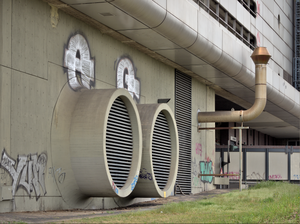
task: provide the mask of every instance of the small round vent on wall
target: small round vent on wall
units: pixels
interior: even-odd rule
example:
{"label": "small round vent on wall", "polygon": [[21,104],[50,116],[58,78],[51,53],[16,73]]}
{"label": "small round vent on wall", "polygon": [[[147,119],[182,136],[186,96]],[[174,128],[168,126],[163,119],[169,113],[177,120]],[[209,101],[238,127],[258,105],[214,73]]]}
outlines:
{"label": "small round vent on wall", "polygon": [[177,174],[179,153],[178,136],[175,119],[171,109],[167,104],[146,104],[144,105],[137,105],[141,120],[143,137],[143,151],[141,168],[138,182],[131,195],[134,197],[168,197],[174,189]]}
{"label": "small round vent on wall", "polygon": [[135,187],[138,177],[140,169],[142,151],[141,144],[141,127],[139,115],[136,105],[129,93],[123,89],[110,89],[108,90],[92,90],[84,91],[79,98],[73,113],[70,134],[70,143],[71,163],[77,184],[81,192],[85,195],[95,197],[113,197],[117,196],[121,197],[125,197],[129,195]]}

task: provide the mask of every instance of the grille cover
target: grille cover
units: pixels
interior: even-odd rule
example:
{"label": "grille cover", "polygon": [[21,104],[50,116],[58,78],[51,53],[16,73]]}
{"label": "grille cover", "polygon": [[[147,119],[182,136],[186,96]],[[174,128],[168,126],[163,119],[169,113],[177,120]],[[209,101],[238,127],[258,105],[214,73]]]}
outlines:
{"label": "grille cover", "polygon": [[176,123],[171,108],[166,104],[147,104],[143,105],[137,105],[141,120],[142,125],[143,143],[143,151],[141,169],[139,175],[138,183],[132,193],[132,196],[137,197],[168,197],[173,191],[177,174],[178,166],[178,137]]}
{"label": "grille cover", "polygon": [[118,97],[114,102],[110,110],[106,130],[106,153],[107,161],[110,173],[112,178],[114,182],[118,188],[122,188],[126,182],[128,178],[130,171],[132,159],[133,141],[132,131],[130,119],[127,109],[123,101]]}
{"label": "grille cover", "polygon": [[127,197],[132,191],[136,184],[140,169],[141,162],[142,146],[141,124],[139,114],[135,103],[126,89],[107,89],[105,90],[90,90],[82,92],[79,98],[73,113],[70,135],[70,149],[72,169],[79,189],[84,195],[96,197],[102,196],[105,197]]}
{"label": "grille cover", "polygon": [[154,175],[158,185],[162,191],[165,187],[167,183],[169,176],[170,169],[171,163],[171,140],[169,128],[167,120],[165,116],[162,112],[160,112],[157,117],[154,127],[152,142],[152,160]]}

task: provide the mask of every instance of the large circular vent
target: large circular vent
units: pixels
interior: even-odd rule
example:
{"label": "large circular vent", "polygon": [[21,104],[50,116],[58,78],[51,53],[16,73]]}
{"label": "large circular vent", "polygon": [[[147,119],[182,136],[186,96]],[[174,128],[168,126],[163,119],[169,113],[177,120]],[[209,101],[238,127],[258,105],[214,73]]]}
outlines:
{"label": "large circular vent", "polygon": [[87,90],[82,92],[76,104],[72,117],[72,121],[70,129],[70,149],[72,169],[75,177],[78,188],[83,195],[95,197],[126,197],[131,193],[135,186],[137,181],[140,169],[142,152],[142,139],[141,126],[139,114],[135,103],[126,89],[106,89],[104,90]]}
{"label": "large circular vent", "polygon": [[155,178],[160,189],[163,190],[165,187],[168,181],[170,171],[171,163],[171,150],[172,150],[170,133],[169,128],[169,126],[167,120],[165,116],[162,112],[160,112],[157,117],[156,121],[155,122],[152,141],[152,161]]}
{"label": "large circular vent", "polygon": [[107,125],[106,130],[106,153],[107,161],[110,173],[112,178],[114,182],[118,188],[122,188],[126,182],[128,178],[130,172],[133,152],[133,140],[131,124],[130,118],[126,107],[123,101],[119,98],[117,98],[112,105],[109,113]]}
{"label": "large circular vent", "polygon": [[147,104],[145,105],[137,105],[141,120],[142,125],[143,143],[142,163],[138,181],[136,188],[132,191],[132,196],[137,197],[168,197],[174,189],[178,167],[178,158],[179,154],[178,137],[177,129],[175,119],[172,111],[167,104]]}

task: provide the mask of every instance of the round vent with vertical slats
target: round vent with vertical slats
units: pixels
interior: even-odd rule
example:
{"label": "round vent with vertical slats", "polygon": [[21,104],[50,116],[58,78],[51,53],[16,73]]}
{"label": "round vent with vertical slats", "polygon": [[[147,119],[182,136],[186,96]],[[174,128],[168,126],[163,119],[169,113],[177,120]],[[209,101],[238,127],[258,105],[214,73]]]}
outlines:
{"label": "round vent with vertical slats", "polygon": [[132,197],[168,197],[174,189],[178,167],[178,157],[179,150],[177,129],[175,119],[172,111],[167,104],[147,104],[145,105],[137,105],[142,124],[143,142],[142,162],[138,182],[132,193]]}
{"label": "round vent with vertical slats", "polygon": [[152,159],[154,175],[158,185],[162,191],[165,187],[168,181],[171,164],[171,140],[169,128],[167,120],[165,116],[162,112],[160,112],[157,117],[156,121],[155,122],[152,141]]}
{"label": "round vent with vertical slats", "polygon": [[122,197],[126,197],[131,193],[135,186],[137,181],[140,169],[142,152],[142,139],[141,126],[139,114],[135,103],[126,89],[113,89],[97,90],[85,90],[80,94],[72,116],[72,123],[70,129],[70,153],[72,168],[78,188],[83,195],[95,197],[114,197],[118,196]]}
{"label": "round vent with vertical slats", "polygon": [[112,178],[114,182],[118,188],[122,188],[127,181],[131,166],[132,159],[133,141],[132,131],[130,118],[126,107],[123,101],[119,98],[117,98],[112,105],[109,113],[107,125],[106,130],[106,153],[107,161],[110,173]]}

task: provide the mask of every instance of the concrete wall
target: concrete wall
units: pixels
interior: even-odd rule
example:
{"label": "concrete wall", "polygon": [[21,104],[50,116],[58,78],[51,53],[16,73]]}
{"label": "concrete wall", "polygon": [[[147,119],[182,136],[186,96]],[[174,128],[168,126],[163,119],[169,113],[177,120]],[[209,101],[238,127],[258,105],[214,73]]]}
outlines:
{"label": "concrete wall", "polygon": [[[6,200],[0,201],[0,212],[50,210],[79,208],[98,209],[122,206],[144,199],[100,198],[82,198],[77,195],[78,189],[68,156],[68,127],[74,106],[82,90],[73,91],[68,81],[68,77],[64,54],[69,50],[68,42],[78,33],[87,41],[87,49],[90,53],[88,60],[94,62],[94,89],[113,89],[117,87],[116,64],[123,56],[127,56],[131,59],[136,70],[135,77],[140,82],[140,98],[136,101],[141,104],[157,103],[157,99],[166,98],[172,98],[168,104],[174,111],[175,99],[174,69],[101,33],[97,30],[43,2],[38,0],[15,0],[11,1],[1,0],[0,5],[0,98],[0,145],[2,152],[0,172],[0,185],[4,190],[11,186],[11,196]],[[203,111],[214,110],[214,91],[197,81],[193,79],[192,108],[193,123],[192,130],[192,160],[197,166],[194,177],[200,172],[200,162],[208,162],[214,170],[214,131],[205,131],[197,132],[196,114],[198,108]],[[211,183],[206,184],[198,178],[193,185],[193,193],[214,188]],[[198,150],[200,145],[202,151]]]}
{"label": "concrete wall", "polygon": [[[202,83],[196,82],[193,78],[192,89],[192,150],[192,193],[196,193],[213,189],[215,187],[211,184],[212,182],[212,177],[198,177],[199,174],[208,174],[215,173],[215,147],[214,143],[215,137],[215,130],[202,130],[197,132],[197,110],[204,111],[215,111],[214,95],[214,91],[208,87],[205,87]],[[214,127],[214,123],[202,123],[200,126],[201,128],[210,127]]]}

